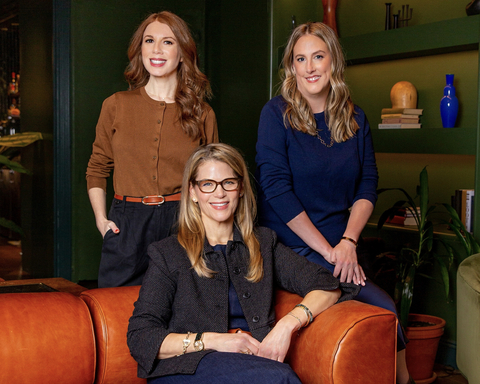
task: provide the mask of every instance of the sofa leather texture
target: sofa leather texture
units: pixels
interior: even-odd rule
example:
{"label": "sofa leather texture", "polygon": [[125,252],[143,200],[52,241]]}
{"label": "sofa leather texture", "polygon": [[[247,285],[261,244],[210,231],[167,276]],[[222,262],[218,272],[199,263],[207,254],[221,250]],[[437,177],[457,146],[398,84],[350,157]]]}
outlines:
{"label": "sofa leather texture", "polygon": [[[138,287],[105,288],[83,291],[79,297],[67,293],[53,292],[0,294],[0,384],[75,384],[94,383],[98,384],[147,383],[136,377],[137,364],[130,355],[126,342],[127,326],[139,291]],[[312,324],[293,335],[287,361],[297,373],[304,384],[395,384],[396,346],[396,317],[389,311],[355,301],[348,301],[334,306],[318,316]],[[277,318],[284,316],[302,299],[298,296],[284,291],[278,291],[276,301]]]}

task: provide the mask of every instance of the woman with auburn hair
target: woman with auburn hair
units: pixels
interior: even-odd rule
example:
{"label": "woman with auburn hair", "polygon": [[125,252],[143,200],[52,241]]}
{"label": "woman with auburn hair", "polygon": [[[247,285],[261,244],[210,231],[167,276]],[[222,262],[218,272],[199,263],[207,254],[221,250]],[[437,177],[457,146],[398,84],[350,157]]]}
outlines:
{"label": "woman with auburn hair", "polygon": [[[103,238],[103,243],[98,280],[99,287],[108,287],[141,284],[148,265],[147,247],[151,243],[171,235],[178,211],[183,168],[190,155],[197,147],[219,141],[215,114],[206,101],[212,95],[207,77],[198,69],[198,58],[195,43],[185,22],[174,14],[165,11],[149,15],[138,27],[131,40],[128,52],[130,62],[125,72],[125,76],[129,84],[129,90],[115,93],[104,101],[96,129],[96,137],[87,170],[87,187],[97,226]],[[107,218],[106,199],[107,179],[113,169],[114,198]]]}
{"label": "woman with auburn hair", "polygon": [[[369,123],[363,111],[351,101],[349,89],[344,80],[345,62],[343,52],[337,37],[332,29],[323,23],[310,22],[299,26],[291,34],[284,53],[283,62],[285,77],[282,83],[281,94],[268,102],[263,108],[259,124],[256,161],[257,169],[259,216],[259,223],[276,231],[280,241],[302,256],[325,267],[342,282],[353,282],[361,287],[357,300],[378,306],[396,312],[395,304],[386,292],[367,279],[357,257],[357,244],[362,249],[361,233],[373,210],[377,197],[376,191],[378,176]],[[402,384],[410,382],[405,360],[405,336],[400,325],[398,329],[397,383]]]}
{"label": "woman with auburn hair", "polygon": [[[150,383],[206,383],[210,384],[237,383],[300,383],[298,377],[284,361],[294,332],[307,325],[320,313],[335,303],[353,298],[358,290],[358,285],[341,283],[324,268],[309,261],[277,242],[275,232],[266,228],[254,228],[256,204],[245,162],[238,151],[226,144],[210,144],[195,151],[187,162],[183,179],[178,234],[152,244],[149,248],[150,261],[128,329],[127,340],[132,355],[138,363],[138,375]],[[305,299],[275,324],[274,287],[279,287],[298,294]]]}

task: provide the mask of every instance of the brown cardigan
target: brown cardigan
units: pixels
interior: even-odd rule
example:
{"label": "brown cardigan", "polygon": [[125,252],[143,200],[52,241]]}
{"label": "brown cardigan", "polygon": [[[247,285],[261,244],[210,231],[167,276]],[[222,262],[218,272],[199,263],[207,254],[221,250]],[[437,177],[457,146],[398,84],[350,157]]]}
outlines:
{"label": "brown cardigan", "polygon": [[213,110],[209,107],[202,117],[202,139],[194,140],[183,131],[177,119],[177,103],[169,104],[151,99],[143,87],[136,90],[115,93],[104,101],[96,129],[96,137],[86,174],[88,189],[99,187],[106,190],[107,180],[113,168],[113,183],[115,194],[138,197],[150,195],[164,195],[174,193],[180,190],[185,163],[190,155],[200,145],[219,141],[216,119]]}

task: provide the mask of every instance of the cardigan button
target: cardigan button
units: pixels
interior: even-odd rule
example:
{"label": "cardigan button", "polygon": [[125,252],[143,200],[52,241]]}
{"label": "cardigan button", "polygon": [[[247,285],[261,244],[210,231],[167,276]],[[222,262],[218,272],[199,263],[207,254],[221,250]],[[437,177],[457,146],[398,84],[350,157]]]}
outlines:
{"label": "cardigan button", "polygon": [[243,298],[247,299],[251,297],[251,294],[248,292],[247,292],[243,294]]}
{"label": "cardigan button", "polygon": [[235,272],[233,273],[237,275],[241,273],[241,271],[239,267],[234,267],[233,272]]}
{"label": "cardigan button", "polygon": [[254,316],[252,319],[253,322],[255,323],[259,322],[260,318],[259,316]]}

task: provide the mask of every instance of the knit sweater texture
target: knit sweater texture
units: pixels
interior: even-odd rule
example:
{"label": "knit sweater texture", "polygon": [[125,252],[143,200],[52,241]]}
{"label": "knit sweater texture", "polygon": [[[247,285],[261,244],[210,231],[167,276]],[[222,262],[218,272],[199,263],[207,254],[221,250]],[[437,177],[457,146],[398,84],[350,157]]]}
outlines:
{"label": "knit sweater texture", "polygon": [[201,119],[201,139],[194,140],[183,131],[177,117],[177,103],[168,103],[151,99],[147,94],[144,87],[135,90],[115,93],[104,101],[96,129],[96,136],[86,174],[88,189],[98,187],[106,190],[107,179],[113,169],[113,187],[116,194],[139,197],[150,195],[166,195],[180,191],[185,163],[193,151],[200,145],[218,142],[218,132],[215,114],[209,106]]}
{"label": "knit sweater texture", "polygon": [[[315,226],[332,246],[336,246],[343,235],[349,216],[349,210],[358,199],[365,199],[375,204],[377,197],[376,191],[378,180],[378,174],[369,124],[364,113],[359,107],[355,106],[355,118],[359,126],[355,136],[342,143],[334,143],[330,148],[323,144],[319,138],[285,126],[282,118],[286,103],[282,96],[277,96],[268,102],[263,108],[260,119],[256,149],[257,180],[258,184],[259,223],[276,231],[281,242],[291,247],[306,247],[306,243],[288,227],[287,223],[304,211]],[[314,115],[317,124],[318,134],[326,144],[330,144],[331,136],[323,112]]]}

